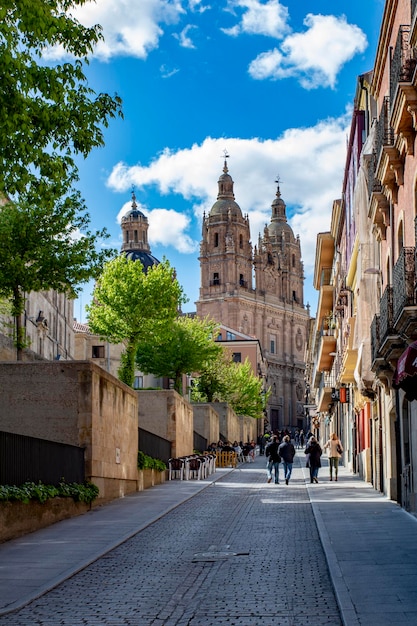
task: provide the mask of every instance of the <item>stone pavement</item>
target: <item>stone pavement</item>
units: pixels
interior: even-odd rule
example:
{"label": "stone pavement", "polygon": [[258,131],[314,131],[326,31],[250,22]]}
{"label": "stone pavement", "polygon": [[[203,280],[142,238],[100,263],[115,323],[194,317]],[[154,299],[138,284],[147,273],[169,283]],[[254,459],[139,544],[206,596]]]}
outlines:
{"label": "stone pavement", "polygon": [[257,457],[255,463],[241,465],[236,470],[222,469],[203,481],[172,481],[97,508],[86,514],[0,545],[0,625],[16,626],[68,624],[154,626],[234,626],[312,626],[417,624],[417,520],[341,467],[338,483],[328,481],[327,468],[321,468],[318,486],[309,484],[302,451],[298,451],[290,485],[266,484],[265,457]]}

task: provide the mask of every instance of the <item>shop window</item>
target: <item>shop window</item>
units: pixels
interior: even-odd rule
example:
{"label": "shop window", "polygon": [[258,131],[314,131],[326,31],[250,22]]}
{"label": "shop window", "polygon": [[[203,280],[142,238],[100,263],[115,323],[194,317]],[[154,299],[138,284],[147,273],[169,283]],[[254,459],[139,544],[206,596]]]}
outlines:
{"label": "shop window", "polygon": [[101,358],[101,359],[105,358],[105,347],[102,345],[95,345],[97,346],[92,346],[92,358]]}

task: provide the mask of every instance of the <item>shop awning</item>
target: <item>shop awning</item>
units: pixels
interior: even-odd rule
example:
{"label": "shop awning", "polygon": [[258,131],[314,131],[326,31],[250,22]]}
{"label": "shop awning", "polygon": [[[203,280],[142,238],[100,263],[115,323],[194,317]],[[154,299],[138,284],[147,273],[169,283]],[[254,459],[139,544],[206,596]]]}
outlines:
{"label": "shop awning", "polygon": [[405,351],[401,355],[398,360],[396,369],[393,378],[393,387],[396,389],[403,389],[406,393],[406,398],[411,401],[413,400],[417,400],[417,340],[407,347]]}

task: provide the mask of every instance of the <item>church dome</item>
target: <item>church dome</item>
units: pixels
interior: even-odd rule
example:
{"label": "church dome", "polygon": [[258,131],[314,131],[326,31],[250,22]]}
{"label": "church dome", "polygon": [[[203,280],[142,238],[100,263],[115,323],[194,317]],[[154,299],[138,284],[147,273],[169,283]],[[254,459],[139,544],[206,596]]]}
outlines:
{"label": "church dome", "polygon": [[142,264],[144,268],[145,274],[149,268],[149,267],[159,265],[160,261],[150,253],[140,250],[134,249],[132,250],[124,250],[123,255],[130,260],[137,261],[139,260]]}
{"label": "church dome", "polygon": [[286,210],[286,205],[284,201],[281,197],[280,189],[278,184],[276,196],[271,206],[272,210],[272,214],[271,221],[267,228],[270,237],[282,238],[284,232],[285,240],[294,239],[294,235],[291,226],[287,223]]}
{"label": "church dome", "polygon": [[150,267],[157,265],[161,262],[151,254],[148,238],[148,230],[149,226],[147,217],[138,209],[134,192],[132,192],[132,202],[131,209],[121,218],[121,224],[123,239],[123,244],[120,252],[128,259],[141,262],[146,273]]}
{"label": "church dome", "polygon": [[220,215],[236,217],[242,218],[242,213],[240,207],[235,201],[234,190],[233,191],[234,182],[228,171],[227,163],[225,159],[224,163],[223,174],[219,177],[218,184],[218,193],[217,200],[213,205],[210,211],[210,216]]}

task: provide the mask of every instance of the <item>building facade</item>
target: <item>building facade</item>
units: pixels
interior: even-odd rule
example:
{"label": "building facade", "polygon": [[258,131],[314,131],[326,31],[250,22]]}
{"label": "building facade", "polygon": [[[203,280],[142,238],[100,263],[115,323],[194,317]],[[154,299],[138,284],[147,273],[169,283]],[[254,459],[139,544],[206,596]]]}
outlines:
{"label": "building facade", "polygon": [[271,209],[271,219],[254,248],[251,243],[249,217],[243,214],[234,197],[234,184],[225,159],[223,171],[218,182],[218,196],[208,215],[203,217],[202,238],[200,252],[201,283],[197,311],[200,317],[208,316],[220,324],[259,341],[265,362],[265,386],[271,390],[267,414],[268,426],[274,430],[305,426],[304,396],[305,392],[305,376],[304,354],[309,314],[303,303],[303,286],[304,276],[300,242],[287,222],[285,203],[281,197],[279,185]]}
{"label": "building facade", "polygon": [[[318,236],[316,256],[315,285],[320,294],[315,329],[309,347],[309,361],[317,364],[311,368],[311,387],[320,412],[314,424],[323,440],[332,429],[343,437],[346,463],[379,490],[411,512],[417,515],[417,363],[413,357],[417,335],[417,308],[416,287],[417,265],[416,244],[417,222],[417,71],[417,0],[386,0],[374,68],[358,79],[341,199],[335,202],[329,231]],[[332,340],[326,339],[322,322],[327,315],[332,321]]]}

